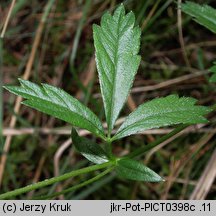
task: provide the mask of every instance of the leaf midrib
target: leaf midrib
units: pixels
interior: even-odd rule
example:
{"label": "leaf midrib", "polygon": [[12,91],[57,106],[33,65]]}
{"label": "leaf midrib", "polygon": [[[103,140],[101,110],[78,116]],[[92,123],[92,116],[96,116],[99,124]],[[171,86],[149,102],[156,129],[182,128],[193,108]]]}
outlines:
{"label": "leaf midrib", "polygon": [[[83,116],[76,112],[70,109],[66,103],[65,102],[63,103],[64,105],[57,103],[53,102],[50,97],[49,94],[47,94],[46,90],[44,89],[46,93],[48,96],[48,98],[47,96],[45,100],[45,98],[41,98],[36,96],[33,96],[35,99],[31,98],[32,99],[26,99],[27,102],[28,100],[32,101],[30,100],[35,101],[39,101],[41,100],[46,102],[50,102],[52,104],[59,106],[60,108],[63,107],[69,111],[74,113],[82,119],[86,120],[87,121],[95,128],[100,131],[101,134],[103,134],[103,130],[102,132],[101,129],[98,128],[97,125],[95,125],[90,121],[86,118],[83,117]],[[29,95],[31,96],[33,95]]]}
{"label": "leaf midrib", "polygon": [[[116,41],[117,39],[116,47],[117,47],[114,59],[114,68],[115,72],[114,74],[114,78],[113,83],[114,81],[114,86],[112,90],[111,101],[111,105],[110,116],[109,121],[108,136],[110,136],[113,125],[112,127],[111,123],[112,125],[113,114],[114,106],[114,102],[115,98],[114,95],[116,91],[116,79],[118,64],[118,57],[119,41],[119,28],[120,24],[119,23],[117,30],[117,37]],[[119,19],[117,23],[118,25],[120,18],[121,20],[121,16],[119,16]]]}

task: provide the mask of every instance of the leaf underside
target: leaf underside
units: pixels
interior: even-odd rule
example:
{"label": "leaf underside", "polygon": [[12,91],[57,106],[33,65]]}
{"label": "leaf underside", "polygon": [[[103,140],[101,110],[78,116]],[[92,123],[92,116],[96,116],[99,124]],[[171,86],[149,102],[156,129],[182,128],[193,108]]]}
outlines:
{"label": "leaf underside", "polygon": [[133,112],[127,117],[113,138],[114,140],[149,129],[178,124],[190,124],[205,123],[208,121],[203,116],[211,111],[211,109],[203,106],[199,106],[195,105],[196,99],[187,97],[182,97],[180,98],[176,95],[171,95],[166,97],[153,99],[153,100],[145,103],[141,105]]}
{"label": "leaf underside", "polygon": [[84,137],[80,137],[74,128],[72,131],[71,135],[73,143],[77,151],[79,152],[86,158],[90,161],[96,164],[99,164],[104,163],[109,161],[109,160],[105,152],[99,145]]}
{"label": "leaf underside", "polygon": [[73,125],[87,130],[100,137],[104,137],[103,127],[100,121],[96,115],[89,109],[77,100],[61,89],[46,84],[42,84],[41,86],[35,84],[29,81],[19,79],[21,86],[5,86],[4,88],[13,93],[26,99],[28,99],[22,102],[24,104],[35,109],[60,119]]}
{"label": "leaf underside", "polygon": [[96,60],[97,68],[99,75],[100,86],[105,109],[105,113],[109,132],[113,129],[114,124],[127,98],[129,91],[131,87],[141,59],[139,55],[137,55],[140,47],[140,36],[141,32],[139,27],[135,27],[135,18],[133,13],[131,12],[125,15],[124,5],[120,5],[116,10],[112,17],[109,13],[105,13],[102,17],[101,22],[101,26],[93,25],[93,31],[94,43],[96,51]]}
{"label": "leaf underside", "polygon": [[147,167],[143,164],[137,161],[130,159],[121,159],[117,162],[116,171],[117,173],[120,177],[132,180],[142,181],[151,182],[157,182],[164,181],[159,175]]}
{"label": "leaf underside", "polygon": [[211,6],[205,5],[201,5],[191,2],[187,2],[182,4],[181,3],[181,7],[182,11],[193,17],[196,22],[204,26],[214,33],[216,33],[216,9],[212,8]]}

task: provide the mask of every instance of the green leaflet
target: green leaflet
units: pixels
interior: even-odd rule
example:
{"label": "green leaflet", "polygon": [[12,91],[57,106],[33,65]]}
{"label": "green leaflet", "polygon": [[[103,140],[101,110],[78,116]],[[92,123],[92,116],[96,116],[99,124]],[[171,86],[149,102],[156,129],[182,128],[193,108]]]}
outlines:
{"label": "green leaflet", "polygon": [[192,124],[203,123],[207,122],[206,118],[202,116],[212,111],[211,109],[203,106],[195,106],[196,99],[191,98],[187,97],[182,97],[180,98],[176,95],[172,95],[162,98],[157,98],[145,103],[141,105],[125,119],[124,123],[121,126],[112,140],[114,140],[149,129],[178,124]]}
{"label": "green leaflet", "polygon": [[140,181],[153,182],[157,182],[164,181],[159,175],[147,167],[143,164],[137,161],[130,159],[121,159],[117,161],[116,171],[119,176],[127,179]]}
{"label": "green leaflet", "polygon": [[42,86],[37,85],[29,81],[19,79],[21,86],[9,86],[3,87],[13,93],[17,95],[21,96],[27,100],[22,103],[33,108],[50,115],[65,121],[75,126],[85,129],[102,138],[104,138],[104,134],[102,125],[100,121],[96,115],[92,111],[82,104],[77,100],[61,89],[46,84],[42,84]]}
{"label": "green leaflet", "polygon": [[129,91],[131,87],[141,59],[139,55],[137,55],[140,47],[140,36],[141,32],[139,27],[135,27],[135,18],[133,13],[131,12],[125,15],[125,10],[123,4],[118,7],[112,16],[108,13],[104,14],[101,21],[101,26],[95,25],[93,27],[94,44],[96,51],[96,61],[97,67],[99,74],[100,86],[105,109],[106,118],[108,126],[108,130],[109,134],[113,128],[115,122],[127,98]]}
{"label": "green leaflet", "polygon": [[206,5],[201,5],[191,2],[186,1],[188,2],[181,4],[181,7],[182,11],[193,17],[195,21],[204,26],[213,32],[216,33],[216,10],[210,6]]}
{"label": "green leaflet", "polygon": [[105,152],[99,145],[84,137],[80,137],[76,131],[75,129],[72,129],[71,135],[73,143],[78,152],[79,152],[86,158],[90,161],[96,164],[99,164],[104,163],[109,161],[109,160]]}

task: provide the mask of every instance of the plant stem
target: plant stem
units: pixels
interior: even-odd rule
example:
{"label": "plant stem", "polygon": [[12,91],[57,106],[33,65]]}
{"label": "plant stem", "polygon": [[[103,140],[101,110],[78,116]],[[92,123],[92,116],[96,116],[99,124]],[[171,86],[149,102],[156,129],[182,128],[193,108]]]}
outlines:
{"label": "plant stem", "polygon": [[[116,160],[112,160],[106,163],[95,165],[81,169],[70,172],[63,175],[42,181],[16,190],[5,193],[0,195],[0,199],[7,199],[24,193],[50,185],[70,178],[79,175],[83,174],[97,170],[112,166],[115,166]],[[181,131],[187,127],[189,126],[187,125],[181,125],[169,133],[165,135],[148,145],[140,148],[131,153],[126,156],[131,158],[135,157],[140,156],[146,152],[147,151],[165,141]],[[74,190],[80,187],[89,184],[89,183],[85,184],[86,182],[79,184],[71,188],[69,189]],[[111,142],[108,142],[109,145],[111,145]],[[87,181],[88,183],[91,179]],[[96,180],[95,179],[96,177],[92,179]],[[76,188],[74,189],[72,189],[72,188]]]}
{"label": "plant stem", "polygon": [[127,157],[131,158],[143,155],[145,152],[149,150],[163,142],[170,138],[176,134],[183,130],[187,127],[189,126],[187,125],[182,125],[178,127],[169,133],[163,136],[155,141],[151,143],[146,146],[141,147],[137,149],[133,152],[127,155],[126,157],[129,158]]}
{"label": "plant stem", "polygon": [[37,189],[62,181],[78,175],[84,174],[90,172],[108,167],[116,164],[115,163],[114,161],[110,161],[105,163],[91,166],[77,170],[70,172],[60,176],[55,177],[33,184],[29,185],[25,187],[14,190],[0,195],[0,199],[7,199],[24,193]]}
{"label": "plant stem", "polygon": [[39,197],[33,198],[34,200],[38,199],[42,200],[40,199],[48,199],[58,196],[62,194],[68,193],[78,189],[92,183],[98,180],[107,174],[111,172],[114,168],[115,167],[110,167],[112,168],[109,168],[102,172],[96,176],[84,182],[77,185],[73,186],[69,188],[53,194],[45,196],[41,196]]}
{"label": "plant stem", "polygon": [[106,149],[107,153],[110,158],[110,159],[114,159],[114,156],[112,152],[112,142],[111,141],[107,141]]}

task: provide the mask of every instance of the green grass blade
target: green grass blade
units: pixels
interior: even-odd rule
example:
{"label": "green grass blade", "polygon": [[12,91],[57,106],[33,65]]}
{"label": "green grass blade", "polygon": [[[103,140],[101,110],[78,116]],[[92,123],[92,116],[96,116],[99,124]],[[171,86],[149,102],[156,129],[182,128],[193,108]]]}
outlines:
{"label": "green grass blade", "polygon": [[79,22],[77,30],[75,36],[73,44],[73,46],[70,58],[70,65],[73,69],[74,63],[74,61],[76,57],[78,46],[82,30],[84,24],[87,16],[88,11],[90,8],[91,4],[91,0],[86,0],[83,11],[83,13],[82,17]]}
{"label": "green grass blade", "polygon": [[211,6],[205,5],[200,5],[196,3],[187,1],[186,3],[181,4],[181,7],[182,11],[193,17],[196,22],[204,26],[214,33],[216,33],[216,9],[212,8]]}

